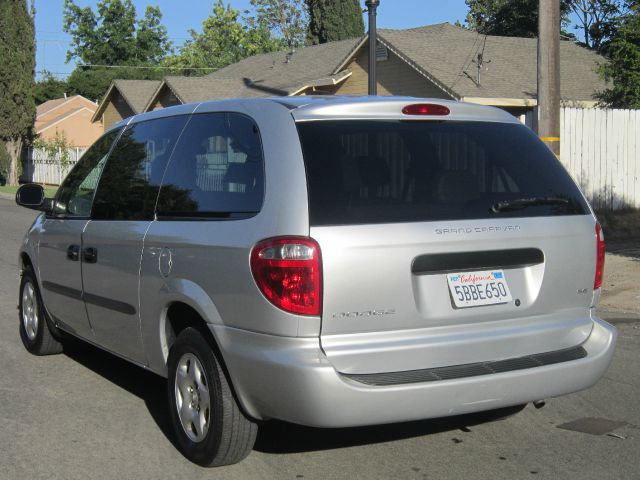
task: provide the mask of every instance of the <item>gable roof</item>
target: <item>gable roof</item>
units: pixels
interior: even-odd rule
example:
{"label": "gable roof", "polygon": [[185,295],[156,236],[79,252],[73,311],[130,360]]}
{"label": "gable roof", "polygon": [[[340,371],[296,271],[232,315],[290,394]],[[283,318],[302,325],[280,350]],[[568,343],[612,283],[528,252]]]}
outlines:
{"label": "gable roof", "polygon": [[209,97],[214,98],[229,98],[242,96],[240,92],[244,87],[243,79],[235,78],[224,78],[222,77],[210,78],[206,76],[198,77],[166,76],[144,109],[147,110],[152,106],[151,105],[158,97],[163,88],[167,88],[183,103],[197,102],[205,99]]}
{"label": "gable roof", "polygon": [[136,114],[143,112],[150,96],[154,93],[161,81],[159,80],[114,80],[114,84],[129,105]]}
{"label": "gable roof", "polygon": [[93,114],[93,110],[90,109],[84,106],[81,106],[63,113],[60,115],[51,119],[45,123],[37,127],[36,131],[37,135],[46,130],[68,118],[69,118],[83,111],[86,111]]}
{"label": "gable roof", "polygon": [[[537,93],[537,39],[531,38],[488,36],[446,23],[404,30],[379,29],[378,33],[379,41],[413,68],[449,93],[453,93],[456,98],[472,97],[493,98],[534,99]],[[560,45],[561,69],[561,98],[565,100],[593,100],[593,93],[607,87],[596,71],[598,66],[606,61],[603,57],[572,42],[562,41]],[[484,63],[479,86],[477,82],[477,56],[479,52],[483,54]]]}
{"label": "gable roof", "polygon": [[65,98],[58,98],[54,99],[48,100],[41,104],[36,107],[36,115],[38,116],[42,115],[66,102],[68,100]]}
{"label": "gable roof", "polygon": [[202,77],[167,76],[144,108],[148,110],[164,86],[170,89],[180,101],[185,103],[216,99],[240,97],[257,97],[279,95],[291,95],[306,87],[336,84],[344,80],[348,75],[344,73],[334,74],[334,70],[360,42],[359,37],[326,44],[304,47],[291,54],[281,51],[252,56]]}
{"label": "gable roof", "polygon": [[144,109],[152,96],[156,91],[158,87],[162,82],[159,80],[127,80],[115,79],[111,84],[99,105],[91,120],[93,122],[97,121],[103,113],[107,105],[109,97],[117,90],[128,105],[135,114],[141,113],[145,111]]}
{"label": "gable roof", "polygon": [[36,113],[37,117],[44,115],[68,103],[73,102],[77,100],[81,100],[87,107],[91,107],[95,108],[97,107],[95,103],[80,95],[73,95],[75,96],[63,97],[49,100],[44,102],[36,107]]}

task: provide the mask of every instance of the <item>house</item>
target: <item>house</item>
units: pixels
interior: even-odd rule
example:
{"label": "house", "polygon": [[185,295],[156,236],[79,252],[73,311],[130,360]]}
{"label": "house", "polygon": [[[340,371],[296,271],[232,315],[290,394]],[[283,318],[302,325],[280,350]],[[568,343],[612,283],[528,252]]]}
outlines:
{"label": "house", "polygon": [[113,80],[102,100],[92,117],[92,122],[101,122],[105,130],[109,128],[123,119],[145,111],[144,108],[156,91],[161,82],[157,80],[118,80]]}
{"label": "house", "polygon": [[62,132],[70,145],[76,147],[88,147],[103,133],[103,126],[99,123],[92,123],[92,117],[97,108],[96,104],[81,95],[72,96],[49,100],[37,106],[36,113],[35,130],[42,140],[47,141],[53,140]]}
{"label": "house", "polygon": [[[377,39],[377,79],[379,95],[397,95],[451,99],[500,107],[516,115],[522,115],[536,106],[537,76],[537,39],[489,36],[446,23],[422,27],[402,30],[379,29]],[[293,52],[276,52],[253,56],[202,77],[167,76],[159,84],[141,111],[148,111],[172,105],[214,99],[282,95],[366,95],[368,86],[368,37],[359,38],[306,47]],[[597,73],[597,68],[606,59],[572,42],[563,41],[560,46],[561,68],[561,99],[566,104],[588,107],[595,106],[594,93],[605,88],[606,84]],[[108,93],[98,109],[113,107],[103,104],[113,102]]]}

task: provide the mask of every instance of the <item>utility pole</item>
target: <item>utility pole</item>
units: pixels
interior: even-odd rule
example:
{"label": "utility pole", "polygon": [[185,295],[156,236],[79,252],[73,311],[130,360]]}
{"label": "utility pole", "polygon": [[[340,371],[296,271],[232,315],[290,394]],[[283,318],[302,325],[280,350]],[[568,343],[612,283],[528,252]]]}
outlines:
{"label": "utility pole", "polygon": [[559,52],[560,30],[560,9],[559,0],[539,0],[539,10],[537,66],[538,133],[539,136],[559,158],[560,152],[560,57]]}
{"label": "utility pole", "polygon": [[377,13],[377,7],[379,6],[380,0],[366,0],[365,3],[368,12],[369,34],[369,44],[368,67],[368,95],[377,95],[376,57],[377,37],[376,19]]}

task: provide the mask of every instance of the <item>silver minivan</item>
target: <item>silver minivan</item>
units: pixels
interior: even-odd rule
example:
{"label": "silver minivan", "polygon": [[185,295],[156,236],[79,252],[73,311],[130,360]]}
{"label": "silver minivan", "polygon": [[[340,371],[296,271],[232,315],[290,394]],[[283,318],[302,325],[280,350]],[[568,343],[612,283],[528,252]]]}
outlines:
{"label": "silver minivan", "polygon": [[218,101],[172,107],[135,116],[112,127],[86,152],[51,199],[45,199],[40,186],[24,185],[15,196],[20,205],[41,210],[21,246],[20,335],[27,350],[38,355],[59,353],[67,335],[78,337],[168,379],[168,398],[176,441],[189,460],[213,467],[240,461],[252,450],[259,423],[273,418],[316,427],[347,427],[408,421],[517,406],[587,388],[605,373],[613,354],[617,331],[596,316],[604,263],[603,233],[588,203],[559,162],[533,132],[502,110],[443,100],[390,97],[305,97]]}

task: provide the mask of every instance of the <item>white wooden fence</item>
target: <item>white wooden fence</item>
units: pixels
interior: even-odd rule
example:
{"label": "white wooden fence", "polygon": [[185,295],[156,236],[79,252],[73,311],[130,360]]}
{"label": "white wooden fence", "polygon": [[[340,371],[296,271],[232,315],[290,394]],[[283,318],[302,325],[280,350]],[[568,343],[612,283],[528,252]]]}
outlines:
{"label": "white wooden fence", "polygon": [[65,163],[61,159],[61,152],[51,158],[44,149],[38,148],[30,148],[28,152],[25,168],[24,177],[29,181],[37,183],[56,185],[60,184],[67,174],[86,150],[86,148],[70,148],[68,151],[68,159]]}
{"label": "white wooden fence", "polygon": [[[560,160],[579,185],[587,197],[595,208],[607,208],[617,210],[627,208],[640,208],[640,110],[590,109],[563,107],[561,111],[561,122],[560,135],[561,141]],[[526,124],[533,128],[536,122],[537,110],[526,115]]]}

